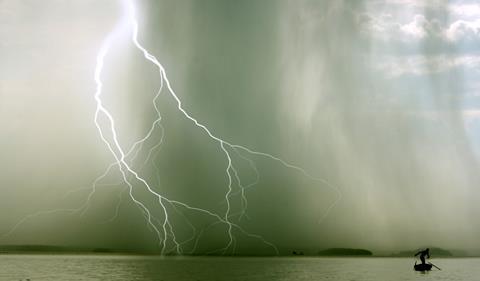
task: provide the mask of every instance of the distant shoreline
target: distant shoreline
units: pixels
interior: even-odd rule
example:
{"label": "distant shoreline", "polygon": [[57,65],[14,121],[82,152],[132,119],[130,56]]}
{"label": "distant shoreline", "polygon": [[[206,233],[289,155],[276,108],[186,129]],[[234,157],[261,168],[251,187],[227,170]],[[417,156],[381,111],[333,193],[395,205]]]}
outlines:
{"label": "distant shoreline", "polygon": [[[133,256],[143,256],[182,257],[250,257],[254,258],[269,257],[316,258],[414,258],[415,251],[404,251],[388,253],[382,252],[376,254],[368,250],[363,249],[341,248],[331,248],[319,251],[317,253],[298,251],[293,251],[290,253],[283,253],[279,255],[259,254],[243,254],[227,255],[205,254],[177,254],[171,253],[162,255],[159,251],[102,248],[84,247],[71,247],[44,245],[0,245],[0,255],[104,255]],[[449,251],[439,248],[432,248],[431,255],[434,259],[451,258],[480,258],[480,254],[475,253],[469,254],[459,251],[452,253]]]}
{"label": "distant shoreline", "polygon": [[[415,257],[403,256],[381,255],[362,256],[356,255],[331,256],[319,255],[304,255],[300,256],[290,255],[227,255],[196,254],[194,255],[190,254],[164,255],[159,253],[145,252],[116,251],[110,252],[77,251],[76,251],[0,251],[0,256],[5,255],[79,255],[117,256],[144,256],[172,258],[181,257],[202,257],[209,258],[207,257],[215,258],[219,257],[224,258],[294,258],[296,259],[309,258],[383,258],[411,259]],[[433,259],[472,258],[480,258],[479,254],[470,256],[433,256]]]}
{"label": "distant shoreline", "polygon": [[[342,259],[355,258],[361,259],[370,258],[374,259],[381,258],[404,259],[410,259],[414,257],[381,256],[383,255],[361,256],[330,256],[308,255],[301,256],[283,255],[199,255],[162,255],[158,253],[152,254],[153,253],[131,252],[114,252],[108,253],[86,252],[48,252],[34,251],[32,252],[22,251],[16,252],[0,252],[0,256],[15,255],[27,255],[50,256],[48,255],[57,256],[59,255],[72,256],[137,256],[171,258],[285,258],[300,259],[304,258],[333,259]],[[434,260],[447,259],[457,259],[480,258],[480,256],[451,256],[447,257],[443,256],[444,257],[434,257]]]}

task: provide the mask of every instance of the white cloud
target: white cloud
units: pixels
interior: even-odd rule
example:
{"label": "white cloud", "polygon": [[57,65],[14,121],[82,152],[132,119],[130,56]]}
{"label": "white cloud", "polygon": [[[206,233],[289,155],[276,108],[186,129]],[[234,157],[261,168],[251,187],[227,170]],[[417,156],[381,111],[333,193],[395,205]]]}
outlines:
{"label": "white cloud", "polygon": [[384,73],[387,78],[395,78],[404,75],[414,75],[418,76],[444,72],[452,69],[456,67],[466,67],[472,69],[476,69],[480,68],[480,55],[447,56],[443,55],[435,56],[420,56],[403,57],[395,57],[391,56],[385,57],[375,67],[376,70]]}
{"label": "white cloud", "polygon": [[403,34],[409,35],[413,37],[421,39],[427,36],[441,36],[442,31],[441,30],[440,23],[435,20],[428,21],[423,15],[417,14],[411,22],[404,25],[399,28],[405,33]]}
{"label": "white cloud", "polygon": [[478,126],[476,126],[480,120],[480,110],[478,109],[469,109],[465,110],[462,110],[461,112],[464,124],[464,128],[468,131],[470,132],[473,130],[477,130]]}
{"label": "white cloud", "polygon": [[471,40],[480,39],[480,19],[475,19],[477,20],[471,21],[459,20],[451,24],[445,32],[445,36],[449,41]]}
{"label": "white cloud", "polygon": [[455,16],[466,18],[476,17],[480,16],[480,5],[476,4],[450,4],[448,7],[448,11]]}
{"label": "white cloud", "polygon": [[[387,6],[379,12],[373,9],[372,12],[363,14],[357,18],[362,31],[370,37],[388,41],[397,41],[412,42],[431,39],[441,40],[447,43],[456,43],[462,41],[472,41],[480,40],[480,5],[476,4],[455,3],[443,6],[443,10],[451,15],[451,22],[440,22],[437,18],[444,18],[440,12],[438,17],[432,16],[428,19],[424,14],[424,10],[417,7],[421,1],[395,0],[389,0]],[[398,11],[403,5],[407,12]]]}
{"label": "white cloud", "polygon": [[362,14],[358,16],[357,21],[360,27],[361,31],[365,31],[366,35],[385,40],[389,40],[392,35],[400,33],[401,31],[401,25],[391,20],[392,16],[389,14],[383,14],[379,17],[375,17],[367,14]]}
{"label": "white cloud", "polygon": [[480,110],[476,109],[471,109],[467,110],[463,110],[462,113],[464,117],[469,118],[480,118]]}
{"label": "white cloud", "polygon": [[460,41],[473,41],[480,40],[480,18],[476,18],[472,20],[457,20],[447,25],[443,26],[438,20],[434,19],[429,20],[423,15],[419,14],[415,15],[411,21],[403,24],[398,22],[389,14],[385,14],[375,17],[371,15],[364,14],[358,17],[358,22],[361,30],[370,37],[388,41],[394,41],[415,42],[420,40],[435,39],[439,39],[451,43],[456,43]]}
{"label": "white cloud", "polygon": [[442,37],[443,32],[440,23],[436,20],[427,20],[424,15],[419,14],[415,15],[413,19],[406,23],[402,24],[396,21],[391,14],[383,14],[377,17],[365,14],[358,17],[359,26],[370,36],[385,40],[397,40],[410,42],[412,39],[415,40],[423,39],[427,37]]}
{"label": "white cloud", "polygon": [[397,5],[407,7],[425,8],[426,7],[436,7],[444,5],[445,1],[443,0],[427,0],[423,1],[419,0],[384,0],[380,2],[383,3],[393,5]]}
{"label": "white cloud", "polygon": [[424,16],[420,15],[416,15],[414,19],[411,23],[401,26],[401,30],[406,34],[412,35],[414,37],[422,38],[426,36],[427,33],[424,27],[427,23],[427,22]]}

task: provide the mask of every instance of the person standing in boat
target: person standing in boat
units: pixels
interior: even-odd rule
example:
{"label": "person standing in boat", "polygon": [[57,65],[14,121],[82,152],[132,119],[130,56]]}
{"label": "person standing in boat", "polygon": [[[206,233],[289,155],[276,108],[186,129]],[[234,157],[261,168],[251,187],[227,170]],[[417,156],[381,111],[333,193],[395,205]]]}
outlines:
{"label": "person standing in boat", "polygon": [[430,258],[429,252],[429,248],[426,248],[425,250],[417,252],[414,256],[420,255],[420,259],[423,265],[424,263],[425,265],[425,257]]}

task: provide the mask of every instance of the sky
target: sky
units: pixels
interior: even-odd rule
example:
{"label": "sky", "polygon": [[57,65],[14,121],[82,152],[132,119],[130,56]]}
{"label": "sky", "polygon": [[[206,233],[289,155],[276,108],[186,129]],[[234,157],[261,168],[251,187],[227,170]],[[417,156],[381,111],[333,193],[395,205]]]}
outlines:
{"label": "sky", "polygon": [[[240,188],[234,183],[230,219],[250,234],[260,235],[286,253],[296,248],[314,252],[326,247],[352,247],[388,251],[433,246],[455,249],[480,249],[478,216],[480,136],[480,105],[478,76],[480,72],[480,6],[474,1],[424,1],[402,0],[339,1],[169,0],[155,1],[135,0],[140,42],[164,65],[169,79],[185,110],[225,141],[270,154],[303,169],[308,175],[265,156],[230,150],[243,185],[258,182],[245,190],[248,206],[243,216]],[[64,210],[83,207],[94,182],[114,160],[99,135],[94,121],[96,85],[94,79],[97,55],[105,39],[124,16],[122,1],[0,0],[0,188],[0,233],[6,233],[0,244],[47,244],[158,250],[158,240],[138,206],[129,197],[117,167],[101,180],[86,209],[76,213]],[[227,160],[219,145],[181,113],[171,95],[164,90],[156,102],[163,118],[161,125],[128,163],[162,195],[224,216],[227,206],[224,198],[228,189]],[[119,141],[125,151],[148,131],[156,116],[152,101],[160,85],[158,71],[130,41],[131,28],[119,32],[109,50],[102,73],[104,103],[116,121]],[[184,252],[206,253],[223,248],[229,239],[226,226],[199,212],[169,206],[170,221]],[[235,246],[228,253],[272,253],[271,246],[235,230]],[[162,208],[138,181],[134,183],[135,194],[160,221],[164,219]],[[102,127],[107,129],[105,119],[99,120]]]}

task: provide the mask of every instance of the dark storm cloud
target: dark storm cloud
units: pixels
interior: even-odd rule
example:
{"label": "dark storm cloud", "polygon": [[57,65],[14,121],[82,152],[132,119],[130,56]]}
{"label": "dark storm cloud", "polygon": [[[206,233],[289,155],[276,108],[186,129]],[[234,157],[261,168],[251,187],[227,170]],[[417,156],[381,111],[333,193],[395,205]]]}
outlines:
{"label": "dark storm cloud", "polygon": [[[475,205],[478,138],[470,129],[477,127],[475,73],[479,64],[473,49],[479,44],[467,34],[476,28],[475,18],[462,16],[461,1],[453,8],[445,3],[419,6],[406,1],[139,1],[140,39],[164,63],[173,86],[189,112],[226,140],[280,156],[339,187],[344,197],[323,221],[319,220],[338,195],[334,190],[274,161],[254,156],[260,175],[259,184],[248,190],[248,218],[238,222],[247,230],[260,234],[283,249],[343,246],[395,249],[427,243],[450,247],[474,247],[479,228],[473,221],[479,210]],[[0,46],[0,54],[7,64],[1,66],[2,155],[7,155],[2,163],[2,206],[13,211],[0,216],[2,230],[6,230],[23,216],[39,209],[79,206],[86,193],[81,191],[62,197],[65,192],[90,183],[111,160],[100,142],[92,122],[94,86],[92,76],[97,47],[119,14],[115,1],[104,7],[55,3],[56,9],[36,9],[28,0],[17,4],[6,0],[1,12],[11,16],[0,20],[0,33],[10,39]],[[224,195],[226,191],[225,158],[216,144],[177,111],[173,100],[165,93],[159,100],[166,132],[163,147],[140,172],[168,197],[220,213],[225,211]],[[156,248],[154,237],[144,225],[142,213],[126,199],[120,208],[119,216],[113,223],[100,224],[112,216],[122,187],[102,187],[85,217],[57,214],[33,220],[20,228],[11,243],[41,243]],[[158,82],[155,70],[130,45],[119,45],[108,58],[105,73],[105,101],[117,118],[121,140],[127,147],[149,128],[154,112],[151,104]],[[197,250],[203,251],[222,246],[225,241],[225,227],[218,226],[206,230]],[[238,252],[265,252],[264,244],[239,236]],[[200,231],[211,223],[203,216],[187,211],[182,211]],[[242,178],[248,183],[256,178],[249,165],[236,155]],[[179,213],[172,215],[179,228],[178,236],[188,240],[189,230]],[[52,38],[61,33],[65,46],[51,53]],[[59,22],[70,24],[84,35],[56,30]],[[18,48],[35,59],[12,55]],[[118,174],[112,173],[105,182],[119,182]],[[153,204],[139,188],[138,196]],[[45,36],[35,37],[38,24]],[[140,154],[145,157],[154,140]],[[16,33],[32,34],[28,40]],[[97,12],[85,20],[89,10]],[[51,60],[59,69],[49,67]]]}

